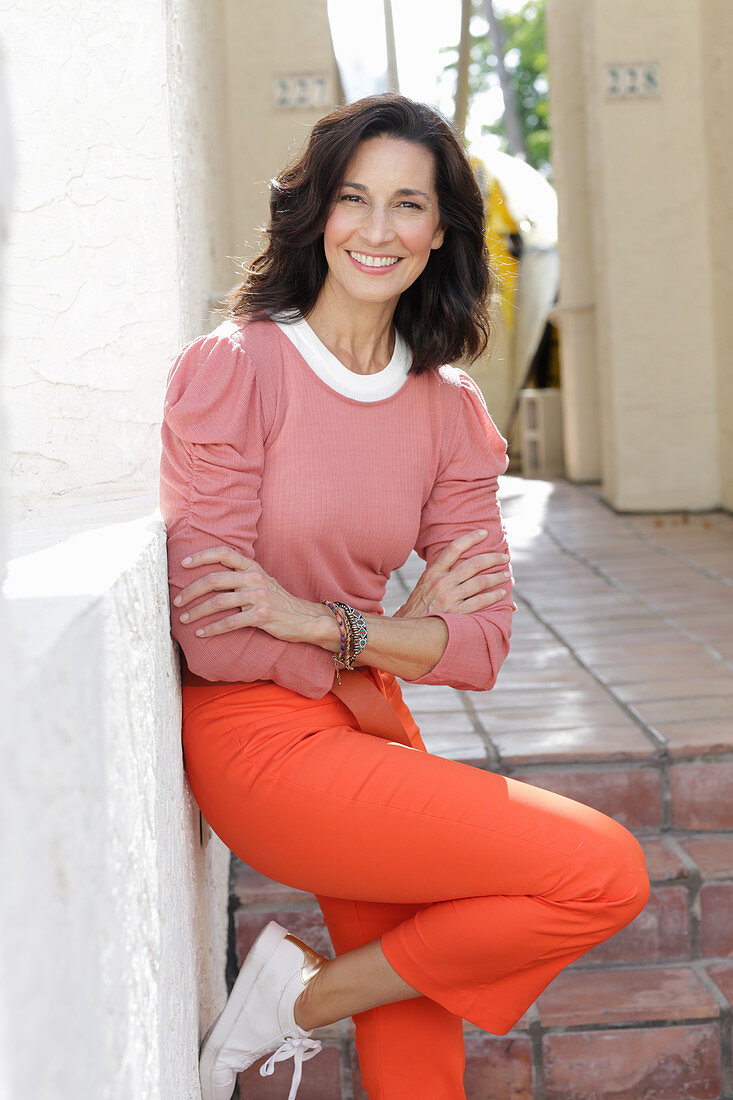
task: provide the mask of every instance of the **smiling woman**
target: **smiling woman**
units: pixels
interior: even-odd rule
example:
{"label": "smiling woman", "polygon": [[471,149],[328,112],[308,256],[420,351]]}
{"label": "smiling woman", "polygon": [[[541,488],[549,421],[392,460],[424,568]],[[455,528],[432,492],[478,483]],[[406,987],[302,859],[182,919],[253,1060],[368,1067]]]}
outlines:
{"label": "smiling woman", "polygon": [[[283,1058],[294,1057],[293,1099],[304,1060],[321,1049],[313,1029],[353,1015],[363,1086],[373,1100],[465,1100],[463,1018],[499,1035],[507,1033],[560,970],[636,916],[649,894],[641,847],[618,823],[553,793],[428,753],[396,679],[480,691],[491,689],[508,652],[513,609],[507,542],[497,496],[498,478],[507,468],[506,446],[472,377],[450,363],[485,347],[489,268],[483,231],[483,203],[467,157],[448,121],[425,105],[389,93],[337,109],[316,124],[301,156],[272,183],[269,242],[234,295],[228,321],[183,349],[169,376],[162,433],[161,510],[166,526],[174,636],[182,648],[183,742],[186,769],[196,801],[213,829],[242,860],[271,878],[317,895],[337,957],[326,960],[273,921],[262,930],[247,956],[226,1005],[203,1041],[200,1059],[203,1100],[230,1100],[238,1073],[269,1053],[265,1075]],[[415,549],[427,566],[402,607],[388,616],[382,607],[387,580]]]}
{"label": "smiling woman", "polygon": [[[247,279],[228,300],[232,315],[297,320],[304,316],[322,340],[327,333],[326,315],[337,317],[342,310],[364,330],[381,329],[382,359],[392,329],[403,337],[411,351],[414,374],[465,358],[473,359],[486,348],[490,326],[488,318],[489,267],[484,235],[484,202],[465,153],[455,132],[437,111],[399,96],[384,95],[366,98],[333,111],[314,126],[302,154],[271,183],[269,246],[249,264]],[[354,281],[355,272],[371,276],[378,272],[379,288],[370,281]]]}
{"label": "smiling woman", "polygon": [[[432,155],[420,145],[382,135],[361,142],[346,170],[347,177],[325,225],[323,243],[329,270],[319,302],[309,316],[309,323],[318,331],[318,317],[331,309],[336,300],[342,298],[352,303],[352,310],[363,304],[379,302],[381,315],[391,318],[400,296],[424,271],[432,251],[442,245],[445,234],[433,181],[434,167]],[[381,285],[372,284],[375,276],[386,281]]]}

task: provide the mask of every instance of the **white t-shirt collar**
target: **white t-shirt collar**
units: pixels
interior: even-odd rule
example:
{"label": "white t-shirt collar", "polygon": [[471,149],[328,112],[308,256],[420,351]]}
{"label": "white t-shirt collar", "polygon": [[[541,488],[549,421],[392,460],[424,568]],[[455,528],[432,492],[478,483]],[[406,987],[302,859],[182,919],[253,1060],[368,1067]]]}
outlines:
{"label": "white t-shirt collar", "polygon": [[288,338],[318,377],[331,388],[344,396],[363,401],[377,401],[391,396],[401,388],[409,374],[412,358],[409,348],[403,337],[396,331],[394,351],[389,363],[381,370],[372,374],[358,374],[348,368],[324,345],[304,318],[300,318],[292,323],[281,322],[273,318],[274,322]]}

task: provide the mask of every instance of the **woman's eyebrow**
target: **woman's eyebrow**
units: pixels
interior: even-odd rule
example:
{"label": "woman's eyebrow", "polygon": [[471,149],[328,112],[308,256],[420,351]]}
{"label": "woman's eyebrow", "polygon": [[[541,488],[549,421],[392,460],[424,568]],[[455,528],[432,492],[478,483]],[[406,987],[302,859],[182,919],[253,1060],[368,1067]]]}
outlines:
{"label": "woman's eyebrow", "polygon": [[[394,195],[419,195],[423,197],[429,202],[431,201],[430,196],[425,192],[419,189],[413,188],[401,188],[396,191]],[[344,181],[341,187],[349,187],[364,192],[368,192],[368,188],[364,185],[351,181]]]}

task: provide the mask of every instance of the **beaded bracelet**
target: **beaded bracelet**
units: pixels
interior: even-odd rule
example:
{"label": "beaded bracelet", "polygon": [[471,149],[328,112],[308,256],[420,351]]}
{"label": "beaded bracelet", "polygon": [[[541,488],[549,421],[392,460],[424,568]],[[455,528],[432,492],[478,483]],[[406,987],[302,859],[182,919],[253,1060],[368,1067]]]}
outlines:
{"label": "beaded bracelet", "polygon": [[340,685],[342,683],[339,672],[339,667],[348,667],[346,661],[352,647],[353,632],[350,619],[344,613],[339,606],[328,600],[321,601],[328,607],[336,617],[339,627],[341,642],[339,651],[333,655],[336,672],[337,681]]}
{"label": "beaded bracelet", "polygon": [[347,604],[339,601],[335,601],[336,606],[342,609],[346,615],[351,627],[351,646],[346,662],[346,667],[351,670],[354,666],[354,660],[368,643],[368,633],[366,623],[361,612]]}
{"label": "beaded bracelet", "polygon": [[355,660],[358,655],[368,643],[368,633],[366,623],[361,612],[347,604],[340,601],[323,600],[335,616],[339,625],[341,641],[340,649],[333,657],[336,670],[337,681],[341,685],[341,679],[339,673],[339,668],[353,669]]}

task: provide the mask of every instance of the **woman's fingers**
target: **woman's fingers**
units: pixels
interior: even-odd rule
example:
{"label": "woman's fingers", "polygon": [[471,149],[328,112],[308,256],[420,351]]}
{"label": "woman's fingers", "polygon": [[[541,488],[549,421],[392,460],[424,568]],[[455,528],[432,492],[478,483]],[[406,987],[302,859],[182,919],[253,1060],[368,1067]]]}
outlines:
{"label": "woman's fingers", "polygon": [[500,588],[508,589],[513,586],[513,579],[510,574],[498,573],[482,574],[468,578],[455,586],[454,590],[458,599],[465,599],[478,593]]}
{"label": "woman's fingers", "polygon": [[506,589],[500,589],[481,593],[466,600],[460,605],[460,613],[469,614],[481,610],[498,602],[503,598],[506,593]]}
{"label": "woman's fingers", "polygon": [[233,608],[239,609],[248,604],[247,595],[241,590],[217,593],[201,603],[184,611],[180,616],[181,622],[191,622]]}
{"label": "woman's fingers", "polygon": [[222,545],[195,552],[180,563],[188,568],[218,563],[228,568],[224,571],[212,572],[198,578],[182,589],[172,602],[181,610],[196,599],[215,593],[194,606],[188,607],[180,613],[180,622],[192,624],[198,620],[225,612],[225,616],[196,630],[196,635],[205,636],[223,633],[251,625],[260,625],[254,606],[261,604],[270,579],[256,562],[230,547]]}
{"label": "woman's fingers", "polygon": [[182,606],[194,599],[213,590],[232,588],[233,573],[230,571],[226,573],[211,573],[197,579],[185,587],[173,601],[178,606]]}
{"label": "woman's fingers", "polygon": [[[182,589],[178,595],[173,601],[176,606],[183,606],[192,600],[213,590],[226,590],[237,589],[258,583],[258,574],[256,569],[247,572],[241,569],[231,569],[225,572],[214,572],[198,578]],[[250,566],[256,564],[250,562]]]}
{"label": "woman's fingers", "polygon": [[458,563],[450,572],[450,578],[459,583],[480,574],[501,578],[511,575],[509,568],[504,571],[493,572],[489,575],[488,570],[495,570],[497,565],[506,565],[505,555],[492,553],[471,556]]}
{"label": "woman's fingers", "polygon": [[228,565],[232,568],[242,568],[244,563],[251,562],[251,559],[247,558],[238,551],[223,544],[197,551],[183,559],[181,564],[187,567],[193,567],[214,562]]}
{"label": "woman's fingers", "polygon": [[236,613],[203,626],[196,629],[196,635],[202,637],[206,637],[240,629],[251,624],[247,620],[246,613],[237,607]]}
{"label": "woman's fingers", "polygon": [[486,530],[481,529],[463,533],[447,545],[434,560],[431,567],[440,571],[447,571],[452,568],[464,552],[481,541],[487,534]]}
{"label": "woman's fingers", "polygon": [[482,609],[500,601],[513,586],[514,581],[510,571],[490,572],[482,572],[476,568],[472,569],[469,576],[463,577],[462,567],[476,560],[470,558],[470,562],[462,563],[449,573],[442,576],[436,583],[441,589],[443,596],[449,603],[448,609],[461,613],[468,613]]}
{"label": "woman's fingers", "polygon": [[219,545],[195,552],[182,560],[180,564],[187,568],[195,568],[203,565],[219,563],[232,569],[245,570],[257,564],[252,560],[231,547],[224,545]]}
{"label": "woman's fingers", "polygon": [[[452,541],[433,561],[430,568],[439,572],[448,572],[454,567],[464,553],[487,536],[486,530],[480,529],[462,534]],[[461,563],[461,567],[480,558],[484,563],[480,568],[485,568],[489,565],[501,564],[509,560],[508,555],[501,553],[491,553],[489,554],[475,555]]]}

